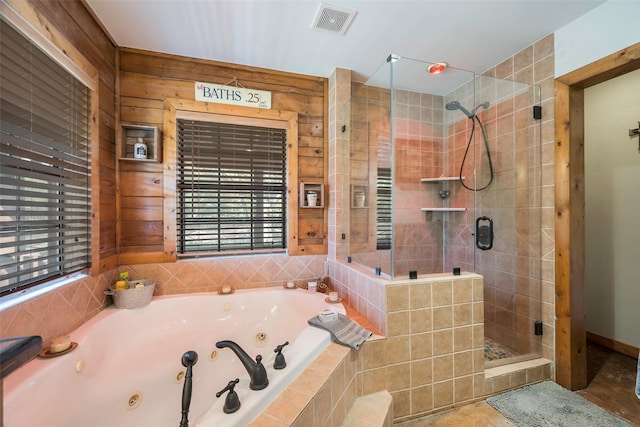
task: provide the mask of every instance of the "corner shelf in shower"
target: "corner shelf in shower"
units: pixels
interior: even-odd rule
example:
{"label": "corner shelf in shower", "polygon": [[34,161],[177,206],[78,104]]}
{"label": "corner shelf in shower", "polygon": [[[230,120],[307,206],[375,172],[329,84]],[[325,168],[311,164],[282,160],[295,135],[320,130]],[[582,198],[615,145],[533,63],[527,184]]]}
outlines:
{"label": "corner shelf in shower", "polygon": [[463,180],[466,178],[464,176],[461,178],[457,176],[453,177],[445,177],[427,178],[423,178],[422,177],[421,182],[430,183],[436,183],[448,181],[458,181]]}
{"label": "corner shelf in shower", "polygon": [[466,211],[466,208],[447,207],[439,208],[434,207],[432,208],[426,207],[428,208],[421,208],[422,213],[423,212],[462,212]]}
{"label": "corner shelf in shower", "polygon": [[[465,177],[453,176],[439,176],[441,177],[429,178],[422,178],[420,182],[427,183],[443,183],[443,189],[447,189],[449,182],[460,181],[465,179]],[[462,212],[466,211],[466,208],[446,207],[426,207],[421,209],[422,212]]]}

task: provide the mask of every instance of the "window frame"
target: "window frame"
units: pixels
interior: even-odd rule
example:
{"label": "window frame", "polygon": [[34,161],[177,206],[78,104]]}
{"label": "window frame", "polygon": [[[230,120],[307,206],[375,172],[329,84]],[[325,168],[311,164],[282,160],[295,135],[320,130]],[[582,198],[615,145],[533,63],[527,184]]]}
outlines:
{"label": "window frame", "polygon": [[[170,98],[165,99],[163,129],[163,140],[165,164],[164,169],[164,184],[165,204],[164,215],[165,233],[163,262],[175,261],[184,256],[177,253],[177,163],[177,119],[218,122],[254,126],[278,128],[287,130],[287,202],[287,216],[286,233],[287,243],[286,254],[299,255],[298,234],[298,195],[297,188],[298,166],[298,112],[273,109],[262,109],[215,104],[181,99]],[[195,255],[198,256],[227,256],[238,255],[238,251],[230,254],[220,253]],[[259,254],[265,251],[254,251],[246,254]],[[277,253],[284,253],[281,248]],[[187,257],[193,258],[194,254]]]}
{"label": "window frame", "polygon": [[[286,251],[287,191],[287,129],[283,127],[252,126],[231,124],[226,120],[204,121],[178,118],[179,137],[177,143],[181,154],[177,165],[178,177],[177,244],[178,258],[210,255],[230,255],[248,253],[282,253]],[[253,148],[246,152],[244,148]]]}
{"label": "window frame", "polygon": [[100,177],[99,173],[100,167],[100,130],[95,121],[99,114],[100,103],[98,91],[99,83],[99,72],[56,27],[44,17],[34,22],[26,18],[37,15],[32,5],[27,2],[20,2],[10,5],[4,2],[0,2],[0,15],[4,21],[2,25],[10,25],[19,32],[37,48],[41,50],[60,66],[85,85],[89,92],[90,100],[89,104],[91,121],[90,144],[90,191],[92,195],[90,208],[91,234],[91,242],[90,267],[72,274],[53,278],[15,292],[0,297],[0,307],[6,308],[71,282],[69,278],[78,278],[100,274]]}

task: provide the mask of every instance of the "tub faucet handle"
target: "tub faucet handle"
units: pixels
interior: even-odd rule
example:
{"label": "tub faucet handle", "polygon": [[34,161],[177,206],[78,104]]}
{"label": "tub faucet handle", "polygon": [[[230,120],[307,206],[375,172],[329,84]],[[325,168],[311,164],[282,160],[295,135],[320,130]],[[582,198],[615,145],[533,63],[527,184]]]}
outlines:
{"label": "tub faucet handle", "polygon": [[275,357],[274,365],[274,369],[281,370],[279,369],[283,369],[286,367],[286,363],[284,355],[282,353],[283,348],[290,343],[287,340],[286,342],[282,344],[277,346],[274,350],[275,353],[277,353]]}
{"label": "tub faucet handle", "polygon": [[223,393],[228,391],[223,408],[223,413],[230,414],[236,412],[240,408],[241,404],[238,396],[234,389],[239,381],[239,377],[234,380],[230,381],[225,388],[215,394],[218,399]]}

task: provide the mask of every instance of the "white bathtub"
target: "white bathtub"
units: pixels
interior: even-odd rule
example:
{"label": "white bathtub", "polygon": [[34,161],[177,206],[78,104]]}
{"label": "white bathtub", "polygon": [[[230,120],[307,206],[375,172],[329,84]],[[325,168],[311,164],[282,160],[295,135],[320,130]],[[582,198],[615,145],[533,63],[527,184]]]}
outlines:
{"label": "white bathtub", "polygon": [[[4,427],[75,426],[107,426],[176,427],[180,424],[183,381],[177,379],[185,369],[180,362],[184,351],[195,350],[199,357],[193,368],[193,390],[189,416],[190,426],[245,426],[265,409],[287,386],[330,342],[329,333],[309,326],[306,320],[326,308],[332,308],[344,313],[343,305],[326,304],[324,294],[310,294],[302,290],[287,290],[280,287],[240,291],[231,295],[201,294],[155,297],[149,306],[132,310],[108,308],[70,334],[72,342],[78,342],[78,348],[67,354],[54,358],[33,360],[4,379]],[[249,390],[249,375],[231,349],[214,347],[219,340],[234,340],[253,358],[260,353],[268,373],[269,387],[259,391]],[[235,414],[224,414],[222,409],[226,394],[218,399],[214,395],[236,377],[241,379],[236,388],[242,406]],[[283,351],[288,364],[284,370],[274,370],[275,346],[290,341]]]}

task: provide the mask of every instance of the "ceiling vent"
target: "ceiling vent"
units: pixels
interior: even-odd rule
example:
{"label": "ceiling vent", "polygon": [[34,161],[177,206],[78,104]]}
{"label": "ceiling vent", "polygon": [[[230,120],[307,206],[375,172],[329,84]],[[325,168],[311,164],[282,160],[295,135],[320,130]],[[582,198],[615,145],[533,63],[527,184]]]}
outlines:
{"label": "ceiling vent", "polygon": [[344,35],[352,22],[357,12],[354,10],[347,9],[321,3],[312,26],[314,28],[324,29],[340,33]]}

